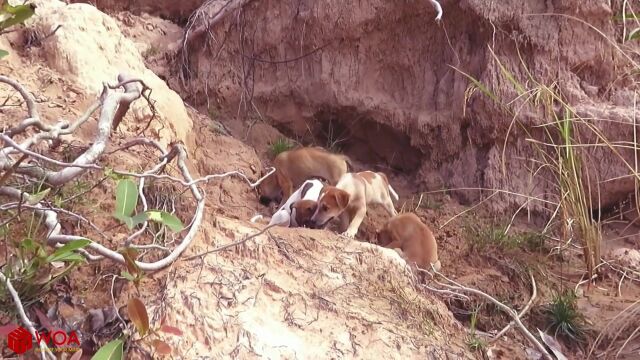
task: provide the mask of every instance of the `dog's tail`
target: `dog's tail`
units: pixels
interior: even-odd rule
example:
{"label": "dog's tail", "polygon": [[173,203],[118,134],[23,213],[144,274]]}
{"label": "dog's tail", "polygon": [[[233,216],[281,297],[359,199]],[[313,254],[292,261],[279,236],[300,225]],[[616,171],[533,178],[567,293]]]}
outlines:
{"label": "dog's tail", "polygon": [[353,164],[351,160],[347,155],[341,154],[335,154],[338,156],[342,159],[344,160],[347,165],[347,171],[350,172],[354,170],[354,168]]}
{"label": "dog's tail", "polygon": [[388,189],[393,198],[397,201],[399,200],[399,196],[398,195],[392,187],[391,185],[388,185]]}

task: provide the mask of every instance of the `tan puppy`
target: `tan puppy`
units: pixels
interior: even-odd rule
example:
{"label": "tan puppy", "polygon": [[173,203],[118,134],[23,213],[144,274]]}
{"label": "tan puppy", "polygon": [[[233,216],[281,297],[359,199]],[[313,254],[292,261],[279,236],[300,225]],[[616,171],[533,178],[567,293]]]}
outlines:
{"label": "tan puppy", "polygon": [[291,227],[311,227],[310,221],[317,208],[317,202],[313,200],[303,200],[305,199],[297,201],[291,205]]}
{"label": "tan puppy", "polygon": [[319,147],[303,147],[280,153],[274,161],[275,172],[264,180],[258,187],[259,199],[261,204],[267,206],[273,201],[281,203],[283,199],[288,199],[292,193],[294,188],[298,187],[306,180],[310,178],[321,178],[327,181],[332,185],[336,184],[341,176],[347,172],[349,159],[343,155],[331,153]]}
{"label": "tan puppy", "polygon": [[392,249],[400,249],[403,255],[408,262],[416,265],[420,269],[431,271],[431,264],[433,264],[436,270],[440,270],[441,264],[438,258],[437,244],[431,230],[421,221],[419,217],[412,213],[405,213],[394,217],[389,220],[382,229],[377,232],[377,245]]}
{"label": "tan puppy", "polygon": [[318,200],[318,206],[311,220],[312,225],[317,228],[323,226],[333,218],[340,216],[342,228],[347,230],[342,234],[353,239],[366,214],[368,204],[382,204],[391,216],[397,215],[391,196],[398,200],[398,196],[389,184],[385,174],[368,171],[358,173],[348,173],[342,176],[335,187],[329,186],[324,187]]}

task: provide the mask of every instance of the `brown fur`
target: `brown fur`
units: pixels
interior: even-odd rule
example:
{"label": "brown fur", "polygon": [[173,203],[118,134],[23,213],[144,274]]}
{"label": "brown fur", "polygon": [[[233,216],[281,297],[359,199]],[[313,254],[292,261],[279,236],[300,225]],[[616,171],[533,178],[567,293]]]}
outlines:
{"label": "brown fur", "polygon": [[311,227],[310,220],[315,211],[317,206],[317,202],[313,200],[299,200],[291,205],[292,210],[292,214],[295,214],[294,219],[297,226],[302,227]]}
{"label": "brown fur", "polygon": [[316,205],[321,207],[320,211],[327,220],[320,224],[315,224],[314,228],[322,228],[332,219],[344,213],[348,206],[350,201],[350,194],[345,191],[332,186],[325,186],[321,191],[318,204]]}
{"label": "brown fur", "polygon": [[357,173],[356,176],[357,177],[365,181],[370,184],[372,184],[372,181],[376,174],[370,171],[365,171],[363,172]]}
{"label": "brown fur", "polygon": [[266,178],[258,187],[258,192],[260,196],[260,202],[264,205],[268,205],[271,201],[275,201],[279,203],[288,198],[293,193],[294,189],[298,187],[306,180],[312,178],[320,178],[324,179],[331,185],[335,185],[343,174],[347,173],[348,165],[348,159],[345,155],[334,154],[318,147],[303,147],[297,149],[286,151],[278,155],[274,161],[275,173]]}
{"label": "brown fur", "polygon": [[[376,173],[368,171],[357,173],[348,173],[343,176],[335,187],[324,187],[324,193],[319,197],[317,209],[311,220],[315,225],[324,225],[338,216],[341,223],[340,231],[346,236],[355,237],[359,227],[366,215],[368,205],[381,204],[391,216],[397,215],[391,196],[391,189],[382,173]],[[347,202],[338,203],[337,196],[342,196]]]}
{"label": "brown fur", "polygon": [[438,271],[441,265],[438,259],[437,244],[431,231],[414,213],[404,213],[390,219],[385,225],[377,234],[377,239],[378,245],[388,248],[395,249],[400,249],[409,263],[414,263],[419,268],[427,271],[431,270],[431,263]]}

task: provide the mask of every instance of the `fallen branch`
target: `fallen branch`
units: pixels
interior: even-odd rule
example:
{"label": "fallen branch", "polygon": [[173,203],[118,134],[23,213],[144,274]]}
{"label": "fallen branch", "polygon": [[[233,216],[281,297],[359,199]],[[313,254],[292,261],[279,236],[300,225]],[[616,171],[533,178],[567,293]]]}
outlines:
{"label": "fallen branch", "polygon": [[[7,290],[11,296],[17,309],[21,319],[27,329],[34,339],[38,338],[35,328],[30,320],[26,314],[24,307],[18,294],[11,282],[1,271],[0,274],[0,279],[5,285]],[[49,349],[43,338],[39,342],[41,357],[41,359],[46,360],[47,358],[55,360],[56,358]]]}
{"label": "fallen branch", "polygon": [[[530,308],[534,301],[537,296],[537,288],[536,284],[535,279],[532,273],[530,271],[530,276],[532,284],[532,294],[530,299],[522,310],[517,316],[518,318],[522,318],[527,312]],[[498,340],[502,336],[515,324],[515,320],[512,321],[493,337],[489,342],[494,342]]]}
{"label": "fallen branch", "polygon": [[34,97],[27,91],[28,90],[16,81],[9,78],[5,76],[0,75],[0,82],[7,84],[14,88],[17,92],[18,91],[25,101],[28,109],[28,113],[30,118],[22,122],[17,128],[23,127],[26,128],[30,126],[42,126],[41,130],[48,131],[44,125],[40,121],[40,117],[36,105]]}
{"label": "fallen branch", "polygon": [[467,287],[456,282],[448,278],[437,270],[432,266],[433,272],[446,280],[450,284],[440,284],[446,288],[446,289],[454,291],[459,291],[476,295],[484,298],[494,304],[508,314],[519,328],[523,334],[543,355],[546,360],[553,360],[553,357],[549,353],[545,346],[531,333],[521,321],[517,312],[491,296],[477,289]]}

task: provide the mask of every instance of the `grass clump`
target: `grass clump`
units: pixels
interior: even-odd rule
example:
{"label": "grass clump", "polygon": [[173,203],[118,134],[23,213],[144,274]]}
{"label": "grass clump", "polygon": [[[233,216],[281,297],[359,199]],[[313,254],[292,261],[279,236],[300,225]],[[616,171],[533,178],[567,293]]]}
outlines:
{"label": "grass clump", "polygon": [[275,141],[271,143],[269,147],[269,151],[272,157],[273,158],[286,151],[291,150],[294,146],[294,144],[288,140],[284,138],[280,138]]}
{"label": "grass clump", "polygon": [[[585,151],[593,148],[592,142],[585,142],[580,138],[586,135],[593,136],[629,168],[634,169],[620,154],[615,145],[606,138],[600,128],[590,119],[582,118],[564,96],[560,84],[556,82],[545,83],[535,78],[520,55],[520,76],[506,67],[490,47],[490,52],[504,80],[510,84],[515,95],[514,99],[503,99],[478,80],[465,72],[457,70],[471,82],[465,96],[471,97],[477,90],[501,108],[505,114],[512,117],[504,142],[502,152],[502,173],[507,176],[507,142],[511,132],[520,128],[536,157],[534,167],[529,170],[537,176],[549,176],[555,199],[551,201],[541,200],[555,209],[549,222],[554,221],[563,225],[559,235],[561,239],[569,241],[573,239],[580,240],[584,243],[583,254],[587,272],[592,276],[600,260],[601,234],[600,226],[591,216],[590,209],[597,208],[598,204],[592,203],[592,194],[599,192],[587,175],[589,171]],[[539,113],[544,121],[542,125],[532,124],[521,117],[523,112]],[[633,177],[640,179],[635,171]]]}
{"label": "grass clump", "polygon": [[479,308],[471,313],[470,322],[470,326],[469,337],[467,340],[467,345],[473,352],[481,351],[486,348],[487,342],[480,338],[476,333],[477,324]]}
{"label": "grass clump", "polygon": [[472,221],[467,221],[463,227],[464,235],[469,247],[473,250],[483,250],[492,247],[499,248],[505,250],[512,250],[520,248],[534,252],[541,251],[545,245],[545,235],[538,233],[529,231],[513,233],[508,233],[508,225],[497,223],[484,224]]}
{"label": "grass clump", "polygon": [[548,324],[547,329],[553,331],[555,338],[559,336],[569,340],[580,342],[584,342],[586,336],[584,316],[578,311],[576,302],[577,298],[575,294],[572,290],[567,290],[563,292],[554,294],[552,301],[544,310]]}

